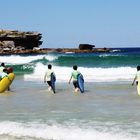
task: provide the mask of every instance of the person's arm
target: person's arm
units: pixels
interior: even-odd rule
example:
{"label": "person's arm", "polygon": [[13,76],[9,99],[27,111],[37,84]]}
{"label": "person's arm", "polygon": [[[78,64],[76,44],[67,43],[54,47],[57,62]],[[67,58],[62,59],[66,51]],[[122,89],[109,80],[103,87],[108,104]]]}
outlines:
{"label": "person's arm", "polygon": [[47,73],[46,71],[44,78],[44,83],[46,83],[46,79]]}
{"label": "person's arm", "polygon": [[134,81],[133,79],[132,86],[133,86],[135,82],[137,77],[135,75]]}
{"label": "person's arm", "polygon": [[72,77],[72,75],[69,80],[69,84],[70,84]]}

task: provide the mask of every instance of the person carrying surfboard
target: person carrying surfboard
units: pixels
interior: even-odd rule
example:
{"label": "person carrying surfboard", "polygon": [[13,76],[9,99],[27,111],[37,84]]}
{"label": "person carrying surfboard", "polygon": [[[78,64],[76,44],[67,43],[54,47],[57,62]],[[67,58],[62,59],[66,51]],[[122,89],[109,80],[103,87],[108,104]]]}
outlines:
{"label": "person carrying surfboard", "polygon": [[15,77],[14,73],[12,71],[9,73],[7,73],[7,69],[3,69],[3,72],[0,72],[0,93],[4,92],[6,90],[10,91],[8,90],[10,90],[10,86]]}
{"label": "person carrying surfboard", "polygon": [[45,74],[44,79],[44,83],[46,83],[47,81],[47,83],[49,87],[48,86],[48,91],[54,90],[53,91],[55,94],[55,85],[54,84],[55,80],[51,78],[54,77],[55,77],[54,71],[52,70],[52,66],[50,63],[48,66],[48,69]]}
{"label": "person carrying surfboard", "polygon": [[77,71],[78,67],[77,65],[74,65],[73,68],[74,71],[73,71],[69,80],[69,85],[71,81],[73,78],[73,83],[75,90],[73,91],[78,92],[79,91],[78,80],[77,82],[78,78],[77,80],[78,76],[78,74],[81,74],[79,73],[81,72]]}
{"label": "person carrying surfboard", "polygon": [[134,84],[136,80],[136,85],[138,85],[138,81],[140,81],[140,66],[137,66],[137,72],[132,83],[132,87]]}

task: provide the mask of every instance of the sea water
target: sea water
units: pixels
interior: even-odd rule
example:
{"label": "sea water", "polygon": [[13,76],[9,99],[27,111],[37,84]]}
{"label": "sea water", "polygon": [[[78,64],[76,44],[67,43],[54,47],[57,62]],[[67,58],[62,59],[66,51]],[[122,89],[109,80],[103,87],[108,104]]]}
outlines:
{"label": "sea water", "polygon": [[[116,48],[108,53],[92,53],[94,54],[87,53],[77,54],[73,53],[69,54],[59,53],[54,53],[38,55],[10,55],[0,56],[1,62],[5,62],[8,67],[13,66],[16,77],[11,86],[11,91],[7,91],[4,93],[0,94],[0,139],[3,140],[74,140],[140,140],[140,98],[137,94],[136,87],[131,85],[136,72],[136,68],[140,61],[140,48]],[[83,74],[85,82],[85,94],[78,93],[74,93],[73,85],[68,83],[72,70],[72,65],[78,65],[78,70]],[[56,75],[56,94],[48,92],[46,83],[44,85],[44,75],[47,68],[47,64],[53,64],[53,69]]]}

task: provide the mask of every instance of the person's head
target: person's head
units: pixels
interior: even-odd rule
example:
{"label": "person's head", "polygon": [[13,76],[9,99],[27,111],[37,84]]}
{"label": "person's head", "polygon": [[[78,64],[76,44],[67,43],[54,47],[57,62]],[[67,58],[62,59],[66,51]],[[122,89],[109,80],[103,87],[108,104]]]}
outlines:
{"label": "person's head", "polygon": [[77,65],[74,65],[73,68],[75,70],[77,70],[78,66],[77,68]]}
{"label": "person's head", "polygon": [[137,71],[139,71],[140,70],[140,66],[137,66]]}
{"label": "person's head", "polygon": [[10,68],[7,68],[7,73],[12,73],[13,72],[13,68],[12,67],[8,67]]}
{"label": "person's head", "polygon": [[3,72],[7,73],[7,68],[6,70],[4,67]]}
{"label": "person's head", "polygon": [[48,64],[48,69],[51,69],[52,67],[52,65],[50,64]]}
{"label": "person's head", "polygon": [[5,63],[1,63],[1,66],[5,67]]}

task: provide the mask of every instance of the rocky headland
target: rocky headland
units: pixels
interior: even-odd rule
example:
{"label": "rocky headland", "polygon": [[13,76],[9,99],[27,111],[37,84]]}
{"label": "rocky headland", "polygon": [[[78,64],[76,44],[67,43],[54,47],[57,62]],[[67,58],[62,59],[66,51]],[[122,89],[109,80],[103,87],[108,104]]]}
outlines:
{"label": "rocky headland", "polygon": [[0,30],[0,54],[43,54],[51,52],[66,53],[87,53],[102,52],[106,52],[110,51],[110,49],[104,48],[95,48],[95,45],[85,44],[79,44],[79,47],[77,48],[40,48],[40,44],[41,45],[43,41],[41,41],[42,35],[41,33],[37,32],[22,32],[15,30]]}

